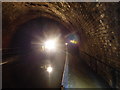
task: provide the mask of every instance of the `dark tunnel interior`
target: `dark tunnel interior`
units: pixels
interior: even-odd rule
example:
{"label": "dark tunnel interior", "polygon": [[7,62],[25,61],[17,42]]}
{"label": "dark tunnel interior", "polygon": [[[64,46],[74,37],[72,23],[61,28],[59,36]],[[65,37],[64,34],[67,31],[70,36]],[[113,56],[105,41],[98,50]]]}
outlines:
{"label": "dark tunnel interior", "polygon": [[27,51],[34,48],[38,49],[39,45],[37,43],[43,44],[42,43],[48,38],[52,38],[57,37],[58,39],[61,38],[63,39],[61,41],[66,38],[65,37],[70,31],[68,30],[62,25],[56,21],[53,20],[48,18],[41,17],[41,18],[34,19],[29,21],[28,22],[23,24],[19,26],[21,28],[18,28],[13,36],[10,44],[10,48],[13,50],[8,52],[13,52],[14,55],[16,52],[16,55],[18,50],[18,53]]}
{"label": "dark tunnel interior", "polygon": [[[74,60],[72,60],[72,64],[75,64],[77,58],[78,61],[84,61],[85,65],[87,65],[90,69],[92,71],[106,82],[110,87],[115,88],[120,88],[120,37],[119,33],[120,23],[120,3],[114,2],[85,2],[26,2],[3,2],[2,5],[2,64],[3,88],[16,88],[20,87],[31,88],[37,88],[44,87],[48,88],[52,87],[60,87],[62,75],[66,58],[65,53],[66,48],[65,44],[69,44],[69,35],[73,35],[77,36],[78,43],[76,45],[72,45],[68,47],[68,52],[72,54],[67,56]],[[40,48],[43,44],[45,40],[52,38],[56,39],[56,36],[59,43],[57,52],[50,53],[51,56],[42,52],[42,47]],[[54,68],[55,74],[51,74],[51,79],[47,73],[42,67],[47,63],[52,63]],[[82,67],[78,64],[78,68]]]}

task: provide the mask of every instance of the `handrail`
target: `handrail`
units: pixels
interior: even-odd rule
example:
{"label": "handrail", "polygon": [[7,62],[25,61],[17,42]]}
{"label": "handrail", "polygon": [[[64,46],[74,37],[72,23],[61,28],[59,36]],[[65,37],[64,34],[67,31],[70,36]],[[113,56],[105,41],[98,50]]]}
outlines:
{"label": "handrail", "polygon": [[66,46],[66,54],[65,52],[66,55],[64,67],[64,70],[62,76],[62,80],[61,84],[63,88],[65,87],[64,84],[65,75],[66,71],[66,68],[69,68],[67,67],[68,61],[68,53],[67,44]]}
{"label": "handrail", "polygon": [[[108,64],[101,61],[101,60],[94,57],[83,51],[81,51],[82,53],[90,57],[91,58],[93,59],[91,60],[95,60],[103,64],[107,67],[110,68],[110,72],[112,77],[112,85],[109,85],[113,88],[117,88],[120,87],[120,86],[116,86],[119,85],[120,81],[120,79],[118,75],[120,75],[120,70]],[[116,72],[117,72],[117,73],[116,74]]]}
{"label": "handrail", "polygon": [[99,59],[93,56],[92,56],[85,52],[80,50],[82,53],[90,57],[95,60],[100,61],[98,62],[102,63],[107,66],[111,68],[116,70],[116,71],[120,72],[120,70],[104,62],[103,62]]}

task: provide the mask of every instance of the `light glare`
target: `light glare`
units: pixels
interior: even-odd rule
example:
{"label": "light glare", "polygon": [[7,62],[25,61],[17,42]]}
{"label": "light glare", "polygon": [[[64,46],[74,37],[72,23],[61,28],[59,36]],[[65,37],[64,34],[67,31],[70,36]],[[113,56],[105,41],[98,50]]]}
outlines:
{"label": "light glare", "polygon": [[55,40],[49,40],[45,42],[45,48],[49,50],[51,50],[55,49],[56,45]]}
{"label": "light glare", "polygon": [[50,74],[52,71],[52,67],[50,65],[48,68],[47,66],[47,70]]}
{"label": "light glare", "polygon": [[65,43],[65,45],[68,45],[68,43]]}

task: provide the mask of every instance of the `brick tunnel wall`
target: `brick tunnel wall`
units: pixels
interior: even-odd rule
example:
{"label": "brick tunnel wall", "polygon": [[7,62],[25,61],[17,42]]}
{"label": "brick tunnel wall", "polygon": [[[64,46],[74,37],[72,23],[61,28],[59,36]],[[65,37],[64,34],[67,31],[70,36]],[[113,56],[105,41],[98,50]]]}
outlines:
{"label": "brick tunnel wall", "polygon": [[18,26],[23,23],[30,20],[31,19],[43,16],[44,17],[46,17],[54,19],[66,26],[71,32],[75,32],[79,35],[80,41],[80,52],[83,53],[83,57],[91,68],[100,75],[113,87],[120,87],[120,73],[117,72],[117,70],[120,70],[120,35],[119,37],[120,30],[119,32],[120,24],[120,3],[76,3],[78,2],[72,3],[61,3],[63,2],[57,3],[45,3],[25,2],[27,3],[21,2],[23,3],[3,3],[3,49],[10,46],[9,45],[10,39]]}
{"label": "brick tunnel wall", "polygon": [[[120,67],[120,61],[119,63],[120,57],[120,49],[119,42],[120,38],[119,33],[119,12],[119,8],[117,4],[115,3],[104,3],[90,4],[91,3],[84,5],[85,9],[84,10],[85,13],[82,15],[85,17],[83,17],[86,21],[83,26],[83,30],[86,30],[85,34],[86,38],[81,38],[84,43],[83,44],[81,48],[82,51],[86,53],[87,54],[83,57],[86,57],[87,62],[90,67],[96,72],[100,75],[108,82],[110,86],[115,87],[120,87],[120,72],[115,69],[116,67],[119,71]],[[87,12],[87,16],[86,14]]]}

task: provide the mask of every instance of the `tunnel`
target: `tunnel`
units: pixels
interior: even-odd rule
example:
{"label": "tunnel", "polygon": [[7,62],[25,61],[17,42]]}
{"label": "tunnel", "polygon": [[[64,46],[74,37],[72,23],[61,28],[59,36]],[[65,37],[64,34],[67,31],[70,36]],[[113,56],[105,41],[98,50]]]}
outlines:
{"label": "tunnel", "polygon": [[[51,86],[48,84],[53,84],[52,88],[61,86],[61,81],[62,75],[64,71],[65,57],[67,57],[63,54],[65,50],[65,44],[67,41],[68,47],[68,52],[72,54],[73,60],[69,61],[72,63],[69,67],[75,67],[76,58],[79,62],[83,61],[85,66],[92,72],[105,82],[106,85],[111,88],[120,88],[120,37],[119,33],[120,23],[120,2],[3,2],[2,5],[2,78],[3,76],[2,83],[2,88],[37,88],[44,87],[48,88]],[[41,49],[38,42],[44,42],[47,36],[48,39],[52,37],[52,38],[56,37],[61,38],[59,42],[61,43],[59,51],[63,52],[60,56],[58,51],[51,56],[47,55],[46,59],[46,54],[42,53]],[[51,61],[55,67],[57,77],[53,75],[51,80],[46,80],[49,78],[45,73],[46,73],[43,69],[41,70],[42,65],[46,63],[48,58],[55,59],[54,61]],[[77,45],[69,45],[68,39],[70,35],[77,36]],[[78,64],[78,68],[82,68],[82,65]],[[52,82],[47,84],[48,81]],[[79,79],[79,75],[77,78]],[[59,67],[59,69],[56,68]],[[69,54],[68,57],[69,59]],[[53,70],[54,72],[54,67]]]}

